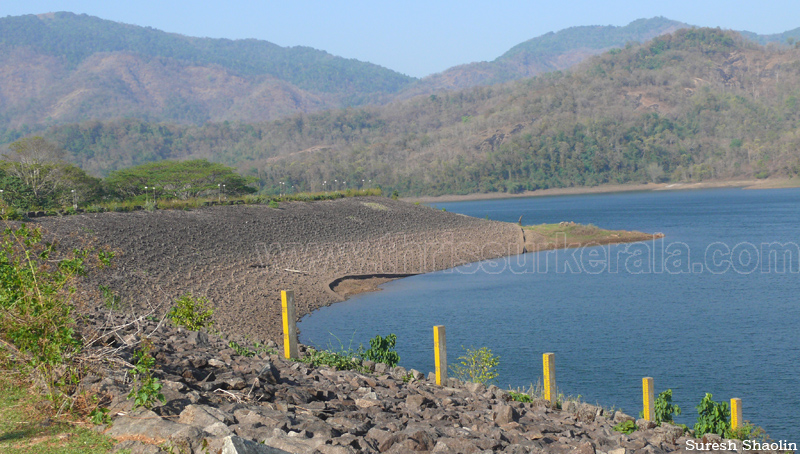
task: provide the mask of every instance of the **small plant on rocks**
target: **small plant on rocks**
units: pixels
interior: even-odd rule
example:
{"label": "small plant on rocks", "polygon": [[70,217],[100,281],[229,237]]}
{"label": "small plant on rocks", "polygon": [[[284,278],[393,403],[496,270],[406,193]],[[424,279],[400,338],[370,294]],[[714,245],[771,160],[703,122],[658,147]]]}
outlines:
{"label": "small plant on rocks", "polygon": [[510,390],[508,393],[512,400],[515,401],[519,402],[528,403],[533,402],[533,397],[523,392],[521,392]]}
{"label": "small plant on rocks", "polygon": [[730,414],[730,410],[726,402],[716,402],[712,400],[712,394],[706,393],[697,407],[698,415],[697,422],[694,426],[695,433],[695,437],[701,437],[708,433],[713,433],[724,437],[729,430],[730,426],[729,422]]}
{"label": "small plant on rocks", "polygon": [[480,349],[468,348],[465,354],[457,359],[458,363],[451,366],[451,371],[453,375],[463,381],[486,384],[492,382],[498,377],[497,368],[499,364],[499,356],[494,355],[488,347],[481,347]]}
{"label": "small plant on rocks", "polygon": [[628,420],[621,422],[612,428],[616,431],[630,435],[632,433],[638,429],[638,428],[633,420]]}
{"label": "small plant on rocks", "polygon": [[390,334],[385,337],[378,335],[370,340],[370,348],[363,353],[363,358],[374,362],[383,363],[391,367],[395,367],[398,363],[400,359],[399,354],[394,349],[397,338],[395,334]]}
{"label": "small plant on rocks", "polygon": [[333,367],[338,370],[355,370],[364,372],[365,370],[361,364],[362,362],[357,353],[352,351],[344,350],[338,352],[330,350],[316,350],[310,347],[304,356],[299,359],[299,361],[310,365],[314,367],[325,366]]}
{"label": "small plant on rocks", "polygon": [[161,391],[163,386],[157,378],[153,377],[155,362],[155,358],[151,355],[152,345],[149,339],[144,339],[139,348],[134,351],[134,368],[128,372],[134,378],[134,386],[126,398],[130,399],[134,399],[134,409],[139,407],[150,408],[159,401],[165,404],[166,400]]}
{"label": "small plant on rocks", "polygon": [[[680,415],[682,411],[680,407],[672,403],[672,389],[667,389],[659,394],[654,403],[655,420],[653,422],[657,425],[661,425],[662,422],[673,423],[673,415]],[[640,418],[644,417],[643,412],[640,412]]]}
{"label": "small plant on rocks", "polygon": [[175,305],[168,314],[168,316],[176,326],[180,326],[193,331],[211,327],[214,323],[212,319],[213,313],[213,309],[208,307],[209,303],[205,297],[193,298],[190,292],[177,299]]}

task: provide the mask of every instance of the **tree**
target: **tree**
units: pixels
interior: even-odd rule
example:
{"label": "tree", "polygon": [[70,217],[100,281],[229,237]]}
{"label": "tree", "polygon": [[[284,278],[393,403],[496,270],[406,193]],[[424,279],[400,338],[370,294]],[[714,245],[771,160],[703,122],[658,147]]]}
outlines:
{"label": "tree", "polygon": [[56,191],[61,183],[61,171],[64,166],[64,160],[65,154],[64,150],[38,136],[15,141],[9,145],[11,153],[5,156],[10,164],[7,169],[8,173],[20,179],[32,192],[35,199],[39,199]]}
{"label": "tree", "polygon": [[223,186],[226,195],[237,195],[255,192],[254,188],[247,186],[251,181],[235,173],[234,169],[217,163],[212,163],[206,160],[191,160],[187,161],[159,161],[113,172],[105,181],[110,191],[115,192],[123,197],[137,196],[145,193],[145,187],[157,187],[158,193],[176,198],[183,199],[205,195],[216,194]]}

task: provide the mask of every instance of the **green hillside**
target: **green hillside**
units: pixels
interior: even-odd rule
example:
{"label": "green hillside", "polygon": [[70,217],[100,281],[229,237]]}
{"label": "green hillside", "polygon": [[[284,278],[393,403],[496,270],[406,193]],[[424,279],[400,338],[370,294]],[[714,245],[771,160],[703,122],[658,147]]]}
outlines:
{"label": "green hillside", "polygon": [[380,107],[351,108],[298,116],[260,124],[220,123],[199,127],[153,124],[132,120],[53,127],[47,137],[63,145],[81,166],[99,175],[132,164],[168,158],[208,158],[238,166],[243,173],[259,178],[262,190],[275,190],[282,180],[303,189],[321,190],[322,181],[348,182],[347,186],[358,186],[366,179],[408,195],[502,191],[648,181],[691,181],[742,176],[794,175],[800,170],[800,138],[796,134],[800,121],[800,50],[786,47],[762,47],[734,33],[711,29],[684,29],[640,45],[631,45],[588,60],[569,73],[558,72],[503,85],[416,98]]}
{"label": "green hillside", "polygon": [[266,41],[196,38],[164,32],[151,28],[123,24],[86,15],[78,15],[64,11],[50,14],[8,17],[0,19],[0,45],[6,48],[29,47],[39,53],[65,59],[68,65],[74,68],[94,54],[102,52],[131,52],[151,58],[168,58],[200,65],[218,65],[242,75],[253,76],[266,74],[291,83],[305,90],[333,93],[342,91],[367,93],[378,92],[394,93],[410,82],[412,78],[373,64],[334,56],[322,51],[307,47],[284,48]]}

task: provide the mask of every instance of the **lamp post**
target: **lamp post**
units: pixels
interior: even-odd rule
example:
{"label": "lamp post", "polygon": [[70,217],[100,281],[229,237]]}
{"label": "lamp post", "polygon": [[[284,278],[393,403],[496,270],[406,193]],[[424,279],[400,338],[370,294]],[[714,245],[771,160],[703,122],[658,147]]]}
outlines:
{"label": "lamp post", "polygon": [[221,202],[221,183],[218,183],[218,203]]}
{"label": "lamp post", "polygon": [[73,198],[73,209],[77,210],[77,195],[75,190],[73,188],[71,191]]}
{"label": "lamp post", "polygon": [[[2,201],[5,202],[4,199],[4,190],[0,189],[0,200],[4,200]],[[5,214],[5,207],[2,208],[2,213]]]}
{"label": "lamp post", "polygon": [[224,184],[222,184],[222,193],[225,194],[225,189],[226,185]]}
{"label": "lamp post", "polygon": [[146,186],[144,187],[145,191],[146,201],[145,203],[147,204],[149,200],[148,198],[149,196],[148,190],[148,186]]}

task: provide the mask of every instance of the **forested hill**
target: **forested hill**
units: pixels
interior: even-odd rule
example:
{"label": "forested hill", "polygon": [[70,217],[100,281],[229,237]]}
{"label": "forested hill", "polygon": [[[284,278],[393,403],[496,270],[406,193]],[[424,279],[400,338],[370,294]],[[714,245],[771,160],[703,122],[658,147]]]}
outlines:
{"label": "forested hill", "polygon": [[[648,19],[638,19],[625,26],[579,26],[545,34],[516,45],[493,61],[473,63],[457,66],[440,73],[426,77],[404,90],[403,95],[433,94],[438,91],[462,89],[480,85],[491,85],[530,77],[552,71],[565,70],[589,57],[600,54],[614,48],[622,48],[631,43],[641,43],[662,35],[686,28],[692,28],[692,25],[662,17],[656,17]],[[760,35],[750,32],[740,32],[748,39],[764,45],[771,43],[792,44],[800,39],[800,28],[781,33],[770,35]]]}
{"label": "forested hill", "polygon": [[83,168],[98,173],[147,161],[171,158],[207,158],[238,166],[245,174],[259,177],[264,190],[276,189],[282,181],[303,189],[320,190],[324,181],[352,187],[369,180],[407,195],[499,191],[517,192],[525,189],[653,181],[696,181],[711,178],[797,174],[800,169],[800,49],[783,46],[760,46],[737,34],[716,29],[684,29],[640,45],[632,45],[588,59],[570,72],[557,72],[507,84],[415,98],[385,106],[328,111],[257,124],[217,123],[200,127],[151,124],[135,120],[122,120],[108,123],[92,122],[50,129],[46,137],[65,147]]}
{"label": "forested hill", "polygon": [[591,56],[616,48],[624,47],[628,43],[640,43],[691,25],[661,17],[648,19],[639,19],[625,26],[577,26],[536,37],[515,46],[493,61],[472,63],[453,67],[441,73],[428,76],[405,91],[412,94],[430,94],[436,91],[462,89],[480,85],[490,85],[534,76],[543,73],[566,69]]}
{"label": "forested hill", "polygon": [[64,12],[39,15],[11,16],[0,19],[0,135],[9,128],[35,129],[43,123],[57,123],[126,117],[196,123],[208,121],[239,120],[257,121],[273,119],[295,113],[382,101],[411,82],[412,78],[373,64],[334,56],[308,47],[283,47],[264,41],[196,38]]}
{"label": "forested hill", "polygon": [[[563,70],[596,53],[634,41],[643,41],[687,25],[663,18],[641,19],[623,27],[575,27],[535,38],[514,47],[494,61],[462,65],[420,81],[370,63],[337,57],[308,47],[281,47],[265,41],[196,38],[80,15],[65,12],[0,18],[0,145],[48,127],[91,120],[110,121],[133,117],[142,121],[200,125],[206,122],[258,122],[342,107],[381,104],[420,95],[511,81],[554,70]],[[798,34],[799,30],[768,36],[749,35],[753,40],[785,42]]]}

